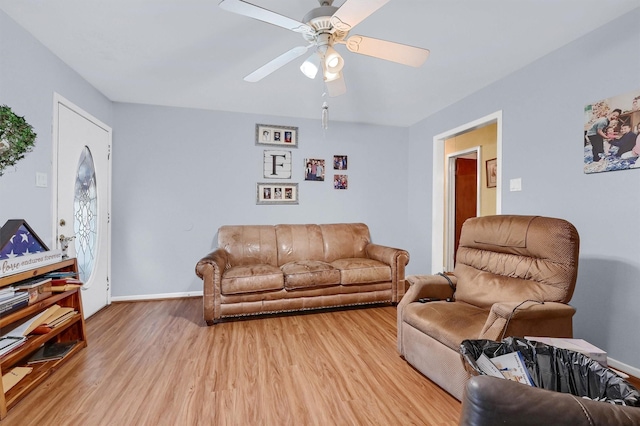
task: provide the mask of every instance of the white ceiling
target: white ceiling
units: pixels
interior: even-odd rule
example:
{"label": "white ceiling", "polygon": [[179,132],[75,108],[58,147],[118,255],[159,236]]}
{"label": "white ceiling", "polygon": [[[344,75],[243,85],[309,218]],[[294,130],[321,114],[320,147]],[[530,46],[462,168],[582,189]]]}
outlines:
{"label": "white ceiling", "polygon": [[[309,80],[298,69],[306,54],[256,84],[243,81],[243,77],[289,49],[306,44],[300,34],[219,9],[215,0],[0,0],[0,8],[112,101],[185,107],[320,119],[324,88],[321,79]],[[331,120],[409,126],[639,6],[639,0],[392,0],[352,30],[350,34],[359,34],[431,49],[431,55],[423,66],[417,69],[348,52],[342,45],[336,47],[345,59],[344,74],[348,89],[346,94],[329,100]],[[248,0],[259,6],[299,20],[311,9],[318,6],[317,0]],[[345,0],[336,0],[333,6],[340,6]]]}

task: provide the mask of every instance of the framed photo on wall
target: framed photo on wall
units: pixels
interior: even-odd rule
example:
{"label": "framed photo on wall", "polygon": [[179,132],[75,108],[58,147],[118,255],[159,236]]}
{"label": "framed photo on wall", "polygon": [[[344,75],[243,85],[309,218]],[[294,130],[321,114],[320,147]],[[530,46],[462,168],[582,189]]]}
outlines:
{"label": "framed photo on wall", "polygon": [[345,155],[334,155],[333,160],[333,169],[336,170],[347,170],[348,162],[347,164],[348,157]]}
{"label": "framed photo on wall", "polygon": [[495,158],[486,161],[486,172],[487,188],[495,188],[497,185],[497,159]]}
{"label": "framed photo on wall", "polygon": [[334,175],[334,189],[343,190],[349,189],[348,188],[348,176],[346,175],[341,174],[339,175]]}
{"label": "framed photo on wall", "polygon": [[293,183],[283,184],[277,183],[258,183],[257,187],[256,204],[261,205],[266,205],[270,204],[274,205],[279,204],[298,204],[298,183]]}
{"label": "framed photo on wall", "polygon": [[325,173],[325,159],[315,159],[309,158],[304,160],[305,168],[305,181],[324,181]]}
{"label": "framed photo on wall", "polygon": [[283,146],[292,147],[297,147],[298,143],[298,127],[283,126],[264,124],[256,124],[256,145],[273,145],[283,147]]}

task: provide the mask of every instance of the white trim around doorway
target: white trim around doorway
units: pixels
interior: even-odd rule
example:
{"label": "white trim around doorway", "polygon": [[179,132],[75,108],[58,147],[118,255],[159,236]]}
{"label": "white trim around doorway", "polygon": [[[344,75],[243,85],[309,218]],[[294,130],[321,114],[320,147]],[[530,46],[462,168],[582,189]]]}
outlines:
{"label": "white trim around doorway", "polygon": [[432,250],[431,273],[442,272],[445,267],[444,263],[445,213],[444,205],[445,201],[444,175],[445,153],[444,145],[445,140],[470,131],[493,123],[497,123],[497,176],[496,199],[496,214],[501,214],[502,186],[502,110],[488,115],[433,137],[433,172],[432,205]]}

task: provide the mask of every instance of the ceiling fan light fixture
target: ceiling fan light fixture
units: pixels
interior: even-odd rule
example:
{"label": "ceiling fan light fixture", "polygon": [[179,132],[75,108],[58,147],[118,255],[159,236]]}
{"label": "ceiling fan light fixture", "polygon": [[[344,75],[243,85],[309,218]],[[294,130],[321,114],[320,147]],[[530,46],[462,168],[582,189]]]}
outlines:
{"label": "ceiling fan light fixture", "polygon": [[314,53],[306,59],[300,67],[300,69],[305,76],[311,79],[315,79],[320,67],[320,56],[316,53]]}
{"label": "ceiling fan light fixture", "polygon": [[344,65],[344,61],[340,54],[331,46],[328,46],[325,53],[324,60],[326,68],[329,73],[339,73],[342,69]]}

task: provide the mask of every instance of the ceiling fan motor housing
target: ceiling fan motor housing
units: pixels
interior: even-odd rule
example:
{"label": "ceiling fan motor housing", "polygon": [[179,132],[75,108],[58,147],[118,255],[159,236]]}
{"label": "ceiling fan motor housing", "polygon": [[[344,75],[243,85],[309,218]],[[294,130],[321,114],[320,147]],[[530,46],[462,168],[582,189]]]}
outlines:
{"label": "ceiling fan motor housing", "polygon": [[[303,34],[303,36],[306,40],[319,46],[324,45],[331,45],[336,41],[340,41],[344,39],[348,32],[339,30],[335,27],[331,21],[332,16],[339,8],[332,6],[321,6],[314,9],[305,15],[302,21],[314,29],[314,33],[310,34]],[[326,34],[330,35],[330,37],[322,36]]]}

